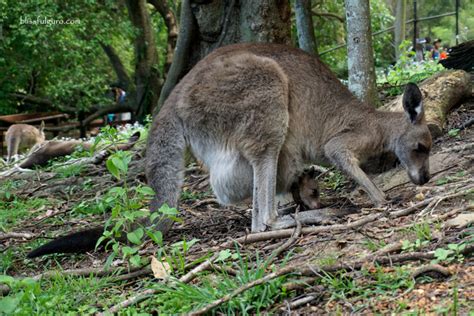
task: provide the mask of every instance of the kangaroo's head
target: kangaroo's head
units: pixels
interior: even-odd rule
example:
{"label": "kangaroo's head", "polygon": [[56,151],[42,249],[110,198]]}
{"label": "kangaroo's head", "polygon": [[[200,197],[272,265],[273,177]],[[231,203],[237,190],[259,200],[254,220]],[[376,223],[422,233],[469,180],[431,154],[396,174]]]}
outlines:
{"label": "kangaroo's head", "polygon": [[406,86],[403,98],[403,105],[407,118],[399,128],[401,128],[400,134],[395,143],[395,153],[403,166],[404,166],[412,182],[419,185],[424,184],[430,180],[429,163],[429,155],[432,144],[432,140],[431,135],[425,120],[421,92],[416,84],[410,83]]}

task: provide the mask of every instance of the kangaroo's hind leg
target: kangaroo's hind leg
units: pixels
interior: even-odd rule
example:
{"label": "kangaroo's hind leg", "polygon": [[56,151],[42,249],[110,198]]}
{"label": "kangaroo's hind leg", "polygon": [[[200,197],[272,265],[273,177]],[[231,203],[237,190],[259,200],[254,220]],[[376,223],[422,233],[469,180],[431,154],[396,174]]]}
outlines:
{"label": "kangaroo's hind leg", "polygon": [[252,214],[252,231],[255,232],[264,231],[274,223],[277,217],[276,204],[275,205],[276,185],[277,173],[278,151],[271,151],[256,161],[252,164],[254,172],[254,189],[253,204],[254,208]]}

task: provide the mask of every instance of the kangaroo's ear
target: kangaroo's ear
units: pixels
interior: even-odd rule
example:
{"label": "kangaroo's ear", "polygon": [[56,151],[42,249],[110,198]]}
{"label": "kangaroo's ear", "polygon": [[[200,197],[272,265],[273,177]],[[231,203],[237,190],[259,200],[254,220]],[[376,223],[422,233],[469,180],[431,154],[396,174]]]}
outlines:
{"label": "kangaroo's ear", "polygon": [[403,99],[403,105],[405,112],[412,123],[415,124],[420,122],[424,116],[424,111],[422,101],[422,94],[420,90],[416,84],[412,83],[408,83],[405,88]]}
{"label": "kangaroo's ear", "polygon": [[39,132],[43,132],[45,125],[44,121],[42,119],[40,126],[39,130],[41,131]]}

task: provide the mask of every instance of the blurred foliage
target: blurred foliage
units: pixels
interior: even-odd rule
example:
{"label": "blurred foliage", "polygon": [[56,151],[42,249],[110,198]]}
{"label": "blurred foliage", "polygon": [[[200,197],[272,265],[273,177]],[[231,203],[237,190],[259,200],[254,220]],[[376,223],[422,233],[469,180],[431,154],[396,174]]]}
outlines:
{"label": "blurred foliage", "polygon": [[[313,11],[317,13],[313,19],[320,53],[339,45],[346,43],[346,36],[345,11],[344,0],[318,0],[313,2]],[[394,18],[385,0],[370,0],[371,12],[371,25],[373,33],[391,27],[393,24]],[[373,37],[373,41],[376,67],[385,67],[393,62],[394,50],[390,42],[392,36],[390,31]],[[341,78],[347,78],[347,53],[346,46],[326,54],[322,54],[322,60],[329,64],[333,71]],[[325,15],[326,13],[333,14],[345,20],[344,21],[329,15]]]}
{"label": "blurred foliage", "polygon": [[411,41],[404,41],[400,46],[401,55],[399,59],[394,66],[390,66],[386,71],[377,73],[377,84],[382,85],[386,88],[388,95],[396,95],[401,94],[405,85],[410,82],[417,83],[444,69],[444,67],[435,60],[428,60],[421,62],[415,62],[415,54],[411,49]]}
{"label": "blurred foliage", "polygon": [[[62,110],[79,110],[111,104],[112,98],[108,97],[109,85],[115,83],[117,79],[109,60],[101,47],[100,43],[111,45],[119,56],[133,81],[134,57],[133,40],[137,31],[130,23],[128,13],[123,1],[106,0],[97,2],[92,0],[62,1],[58,0],[50,1],[44,0],[28,1],[0,0],[0,114],[7,114],[23,111],[46,111],[39,106],[32,105],[27,107],[19,106],[19,102],[10,96],[11,93],[23,93],[50,100],[55,108]],[[160,14],[154,14],[150,8],[160,56],[166,53],[166,28]],[[45,19],[64,22],[46,23]]]}
{"label": "blurred foliage", "polygon": [[[76,111],[110,104],[113,100],[107,96],[109,85],[115,83],[117,79],[109,61],[99,43],[111,45],[119,55],[132,81],[135,68],[134,38],[138,31],[131,25],[124,1],[106,0],[97,1],[89,0],[64,1],[56,0],[32,0],[26,1],[0,0],[0,115],[28,111],[41,111],[57,109]],[[314,25],[320,53],[346,43],[344,0],[313,0]],[[445,44],[455,45],[455,17],[451,16],[419,23],[419,37],[442,38]],[[372,33],[391,27],[394,22],[393,11],[396,0],[371,0]],[[376,68],[385,69],[395,62],[392,32],[385,32],[373,37]],[[155,34],[160,70],[162,70],[166,54],[167,34],[163,19],[152,6],[148,5]],[[460,41],[474,39],[474,1],[461,1],[460,20]],[[454,11],[454,0],[418,0],[418,17],[425,17]],[[347,48],[343,47],[322,55],[322,59],[335,71],[340,78],[347,78]],[[52,101],[54,109],[49,109],[36,105],[20,106],[20,102],[11,97],[11,93],[20,93],[29,94]],[[71,24],[39,24],[45,19],[71,21],[76,22]],[[413,18],[413,8],[410,1],[407,6],[407,19]],[[172,9],[176,12],[180,1],[168,0]],[[412,38],[413,30],[412,24],[407,24],[407,39]],[[294,24],[291,32],[296,38],[296,32]],[[21,23],[28,19],[29,23]]]}
{"label": "blurred foliage", "polygon": [[[432,38],[432,40],[438,38],[442,39],[444,45],[454,46],[456,44],[455,29],[455,15],[431,20],[423,21],[419,23],[419,37],[423,38],[428,36]],[[474,39],[474,1],[466,1],[460,0],[459,23],[459,42],[461,42]],[[417,0],[417,7],[418,17],[425,17],[438,15],[455,11],[455,1],[451,0]],[[409,4],[407,18],[409,19],[413,18],[413,7]],[[412,27],[407,29],[408,32],[407,36],[412,36],[413,29]]]}

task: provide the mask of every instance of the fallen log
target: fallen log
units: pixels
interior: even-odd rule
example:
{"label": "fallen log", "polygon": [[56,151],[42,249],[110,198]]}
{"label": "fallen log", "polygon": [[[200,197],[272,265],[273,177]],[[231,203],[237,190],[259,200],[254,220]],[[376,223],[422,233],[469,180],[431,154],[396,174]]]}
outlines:
{"label": "fallen log", "polygon": [[[423,95],[423,102],[427,123],[433,137],[437,137],[441,135],[445,125],[447,113],[464,99],[471,95],[471,85],[469,73],[462,70],[447,70],[434,75],[427,79],[420,84],[420,89]],[[403,112],[402,99],[402,95],[381,107],[382,110]]]}

